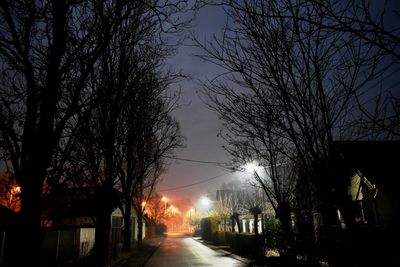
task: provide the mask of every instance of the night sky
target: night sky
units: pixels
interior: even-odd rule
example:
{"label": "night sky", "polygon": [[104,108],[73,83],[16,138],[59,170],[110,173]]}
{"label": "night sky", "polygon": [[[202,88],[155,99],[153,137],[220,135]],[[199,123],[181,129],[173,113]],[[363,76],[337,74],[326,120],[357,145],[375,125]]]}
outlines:
{"label": "night sky", "polygon": [[[181,125],[181,130],[186,139],[186,147],[176,153],[176,157],[181,158],[207,161],[224,162],[228,162],[228,158],[221,146],[223,142],[217,136],[221,126],[217,114],[207,109],[207,108],[200,98],[199,91],[201,88],[199,81],[215,76],[223,70],[192,55],[201,53],[200,50],[192,46],[189,40],[181,47],[178,52],[169,62],[174,69],[182,70],[183,73],[191,76],[191,79],[179,83],[182,89],[182,94],[180,103],[182,106],[176,111],[174,115]],[[156,187],[160,194],[164,195],[172,199],[184,199],[188,198],[195,202],[203,195],[207,193],[214,193],[221,184],[237,178],[238,174],[228,174],[204,183],[177,190],[163,190],[183,186],[194,183],[229,172],[227,170],[215,164],[205,164],[173,160],[167,172],[163,176],[163,181]],[[208,39],[214,34],[218,35],[226,20],[226,16],[220,8],[216,7],[207,7],[200,11],[192,29],[201,40]]]}
{"label": "night sky", "polygon": [[[168,62],[176,70],[181,70],[185,75],[190,75],[191,79],[180,82],[173,90],[180,86],[182,90],[182,94],[180,102],[182,106],[173,114],[180,123],[182,133],[186,139],[186,147],[175,154],[178,158],[229,163],[229,157],[222,148],[223,140],[216,136],[222,127],[217,114],[209,110],[200,98],[199,92],[202,88],[198,80],[204,81],[215,77],[224,71],[214,65],[197,58],[192,54],[202,54],[201,50],[192,46],[189,39]],[[162,181],[157,187],[157,192],[171,199],[189,199],[194,203],[198,201],[201,196],[209,193],[213,194],[224,183],[238,179],[244,180],[250,177],[245,173],[233,173],[228,174],[228,170],[214,164],[205,164],[172,160],[167,172],[162,175]],[[195,33],[199,40],[210,40],[214,34],[220,36],[224,25],[228,20],[221,7],[206,7],[199,11],[197,18],[192,29]],[[400,65],[397,64],[384,79],[385,86],[390,87],[394,95],[399,95],[398,84],[400,84],[400,76],[395,74],[400,72]],[[386,26],[393,27],[400,25],[399,17],[387,11]],[[388,10],[400,10],[400,1],[388,1]],[[188,185],[221,175],[222,176],[200,184],[176,190],[167,190]],[[372,5],[379,5],[379,2],[372,2]],[[377,86],[377,82],[369,86]]]}

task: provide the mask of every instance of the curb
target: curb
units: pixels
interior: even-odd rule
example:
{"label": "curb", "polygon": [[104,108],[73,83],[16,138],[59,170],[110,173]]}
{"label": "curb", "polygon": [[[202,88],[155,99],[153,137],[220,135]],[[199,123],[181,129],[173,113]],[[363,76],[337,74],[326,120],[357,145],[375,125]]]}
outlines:
{"label": "curb", "polygon": [[151,258],[161,245],[163,242],[165,238],[161,241],[159,241],[156,247],[150,254],[147,258],[142,265],[143,267],[146,266],[146,265]]}
{"label": "curb", "polygon": [[211,244],[206,241],[205,241],[200,238],[194,238],[192,239],[202,244],[215,251],[217,251],[221,253],[225,256],[233,258],[245,264],[249,264],[253,262],[253,261],[247,258],[245,258],[234,253],[230,251],[220,248],[216,245]]}

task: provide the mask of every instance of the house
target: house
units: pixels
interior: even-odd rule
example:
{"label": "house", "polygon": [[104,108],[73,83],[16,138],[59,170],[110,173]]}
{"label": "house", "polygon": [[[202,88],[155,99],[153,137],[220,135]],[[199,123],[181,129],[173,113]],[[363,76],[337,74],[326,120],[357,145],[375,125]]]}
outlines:
{"label": "house", "polygon": [[[334,142],[334,147],[341,164],[337,167],[342,168],[347,175],[341,177],[347,179],[348,193],[351,199],[350,212],[353,212],[354,220],[350,231],[342,231],[345,235],[336,236],[336,243],[340,243],[342,249],[332,257],[336,259],[338,255],[345,255],[344,258],[351,258],[356,261],[358,266],[389,266],[398,261],[396,244],[400,237],[399,223],[400,219],[400,202],[399,185],[400,178],[399,165],[400,141],[364,141],[352,142]],[[347,229],[347,225],[342,222],[342,228]],[[341,216],[339,209],[338,215],[339,221]]]}
{"label": "house", "polygon": [[[46,208],[43,214],[43,220],[46,226],[46,233],[44,241],[43,258],[48,259],[55,259],[56,262],[62,262],[69,259],[84,257],[89,255],[94,247],[95,241],[96,219],[96,211],[98,208],[98,197],[92,188],[70,188],[59,193],[48,199]],[[111,226],[110,233],[110,245],[115,246],[123,242],[122,230],[124,226],[121,210],[116,205],[122,194],[116,189],[113,193],[114,199],[113,203],[114,209],[110,217]],[[138,225],[137,222],[137,213],[135,209],[132,209],[132,242],[137,240]],[[143,230],[143,239],[147,231]],[[142,228],[145,228],[146,222]]]}
{"label": "house", "polygon": [[390,226],[397,225],[400,219],[400,195],[398,191],[398,187],[400,183],[400,173],[398,169],[400,154],[400,141],[359,141],[355,142],[349,141],[343,141],[339,142],[334,142],[334,146],[340,157],[343,161],[343,166],[348,169],[349,177],[349,186],[348,193],[353,201],[355,208],[355,218],[356,222],[372,225],[381,225]]}
{"label": "house", "polygon": [[[111,217],[111,224],[110,243],[114,245],[119,244],[117,243],[122,243],[123,241],[122,231],[125,226],[124,224],[122,212],[120,208],[117,208],[112,212]],[[138,238],[137,234],[139,229],[138,228],[138,213],[134,207],[132,207],[131,212],[131,241],[133,242],[138,240]],[[143,218],[142,233],[142,238],[143,240],[146,236],[146,226],[147,222],[146,218]]]}

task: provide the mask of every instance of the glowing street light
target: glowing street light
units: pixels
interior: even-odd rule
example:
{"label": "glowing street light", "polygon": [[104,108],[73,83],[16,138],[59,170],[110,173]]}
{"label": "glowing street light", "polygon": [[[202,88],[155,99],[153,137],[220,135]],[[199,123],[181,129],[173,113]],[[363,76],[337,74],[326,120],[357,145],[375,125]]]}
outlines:
{"label": "glowing street light", "polygon": [[200,210],[202,214],[203,214],[207,213],[210,209],[212,204],[212,201],[207,197],[206,196],[202,196],[198,202],[199,212]]}
{"label": "glowing street light", "polygon": [[211,204],[211,200],[207,197],[203,196],[200,201],[201,205],[206,208]]}
{"label": "glowing street light", "polygon": [[259,166],[257,162],[253,161],[252,162],[246,163],[246,165],[244,167],[247,173],[248,172],[253,174],[258,171],[259,171],[261,167]]}
{"label": "glowing street light", "polygon": [[164,210],[166,210],[166,206],[168,199],[168,198],[164,196],[160,199],[164,202]]}
{"label": "glowing street light", "polygon": [[174,215],[177,213],[179,213],[179,209],[175,207],[172,205],[169,207],[170,212]]}
{"label": "glowing street light", "polygon": [[10,197],[9,202],[12,203],[13,197],[13,196],[18,194],[21,193],[21,187],[19,186],[13,186],[10,191],[11,195],[10,193]]}

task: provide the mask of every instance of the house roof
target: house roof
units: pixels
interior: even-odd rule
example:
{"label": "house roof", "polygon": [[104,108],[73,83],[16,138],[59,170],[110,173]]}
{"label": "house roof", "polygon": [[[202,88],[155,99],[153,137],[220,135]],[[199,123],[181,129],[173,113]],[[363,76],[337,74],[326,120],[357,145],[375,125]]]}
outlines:
{"label": "house roof", "polygon": [[[94,217],[99,208],[101,208],[101,195],[97,193],[95,188],[68,188],[64,190],[53,195],[46,200],[47,204],[44,208],[45,212],[45,217],[52,219],[58,219],[68,217]],[[120,192],[113,190],[113,199],[111,205],[115,207],[115,203],[120,196]]]}
{"label": "house roof", "polygon": [[400,149],[400,141],[334,141],[334,147],[339,154],[340,157],[354,170],[358,170],[372,182],[381,186],[391,186],[397,184],[400,177],[399,167]]}

